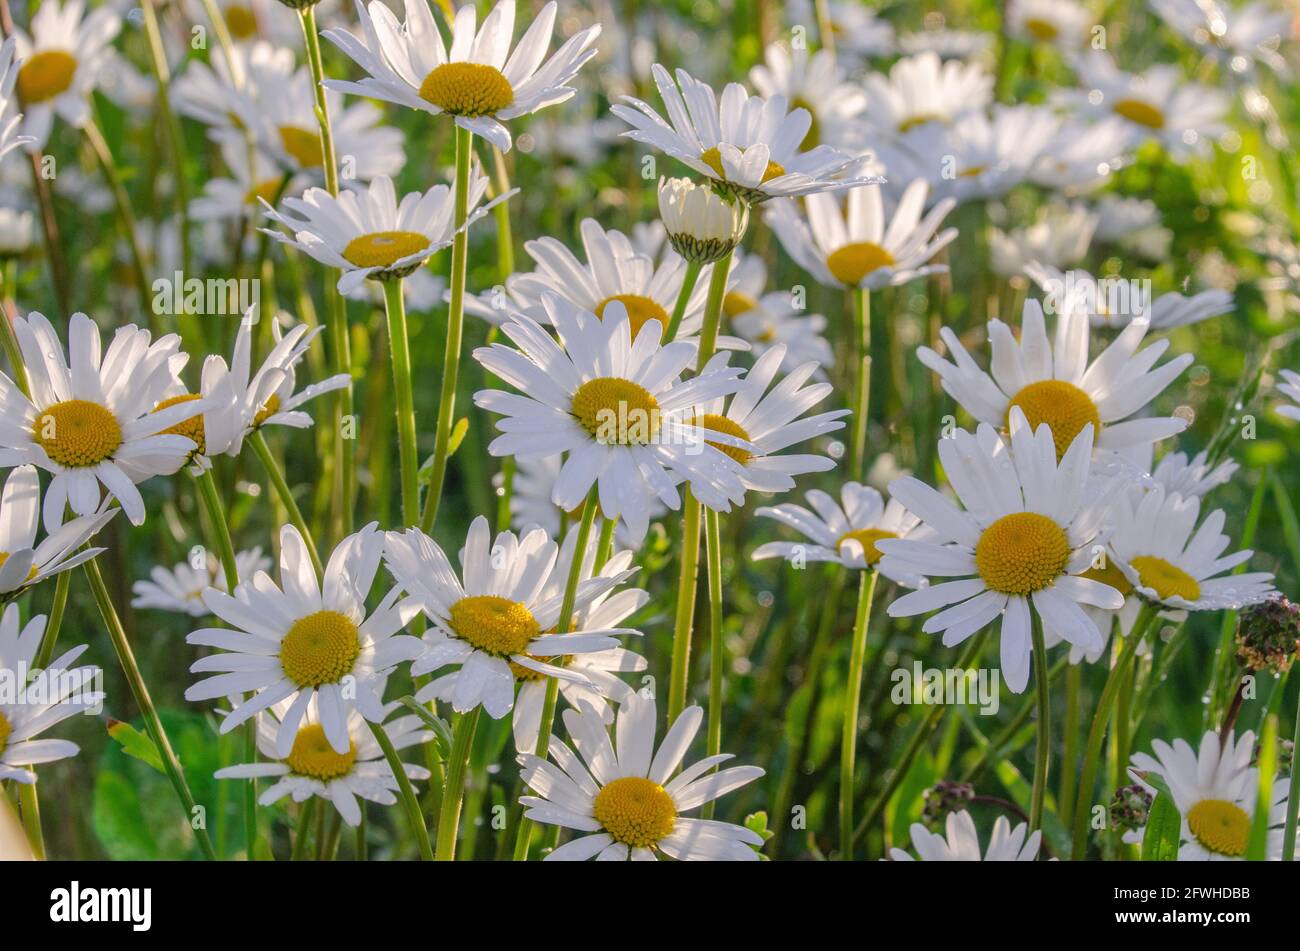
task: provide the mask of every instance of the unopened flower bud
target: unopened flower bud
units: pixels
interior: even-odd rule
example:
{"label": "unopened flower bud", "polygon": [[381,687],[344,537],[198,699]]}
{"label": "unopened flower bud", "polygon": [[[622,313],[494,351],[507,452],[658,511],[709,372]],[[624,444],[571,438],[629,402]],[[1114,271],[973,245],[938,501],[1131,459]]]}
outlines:
{"label": "unopened flower bud", "polygon": [[1279,594],[1257,604],[1244,608],[1240,613],[1236,640],[1238,660],[1251,671],[1269,670],[1277,674],[1286,673],[1294,660],[1300,638],[1300,607]]}
{"label": "unopened flower bud", "polygon": [[946,781],[941,781],[925,792],[922,819],[922,823],[933,830],[942,826],[948,814],[963,809],[974,797],[974,789],[972,784]]}
{"label": "unopened flower bud", "polygon": [[658,191],[660,215],[672,246],[685,260],[699,264],[711,264],[723,258],[734,249],[743,236],[748,223],[748,206],[741,202],[729,202],[718,195],[713,189],[698,185],[686,178],[660,179]]}
{"label": "unopened flower bud", "polygon": [[1109,807],[1109,816],[1112,829],[1120,831],[1131,831],[1141,828],[1146,824],[1153,798],[1141,785],[1133,784],[1121,787],[1116,792]]}

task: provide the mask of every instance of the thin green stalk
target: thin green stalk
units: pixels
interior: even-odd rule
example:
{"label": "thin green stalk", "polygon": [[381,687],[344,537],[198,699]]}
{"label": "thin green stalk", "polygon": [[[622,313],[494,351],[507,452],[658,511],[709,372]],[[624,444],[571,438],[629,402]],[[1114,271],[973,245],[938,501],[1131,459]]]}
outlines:
{"label": "thin green stalk", "polygon": [[696,365],[697,371],[702,371],[705,365],[715,352],[733,253],[729,251],[725,257],[713,264],[705,307],[699,345],[699,354]]}
{"label": "thin green stalk", "polygon": [[113,197],[120,225],[126,237],[130,253],[133,278],[137,286],[142,312],[155,317],[151,288],[139,235],[139,226],[123,181],[117,169],[111,149],[96,122],[92,119],[86,123],[83,131],[95,155]]}
{"label": "thin green stalk", "polygon": [[182,267],[187,277],[190,276],[192,259],[191,250],[189,207],[190,203],[189,184],[187,176],[187,152],[181,127],[170,102],[171,73],[164,49],[154,0],[143,0],[141,6],[150,55],[150,61],[157,87],[154,104],[161,116],[163,128],[175,166],[173,178],[175,185]]}
{"label": "thin green stalk", "polygon": [[471,712],[459,715],[453,730],[453,741],[448,761],[445,786],[437,830],[436,861],[454,861],[467,768],[473,740],[482,708],[478,705]]}
{"label": "thin green stalk", "polygon": [[420,526],[426,534],[430,534],[436,521],[448,464],[450,438],[455,418],[455,403],[461,355],[468,259],[468,233],[465,227],[468,216],[468,195],[473,134],[457,125],[455,129],[455,193],[454,224],[456,231],[453,239],[450,284],[450,300],[438,415],[431,475]]}
{"label": "thin green stalk", "polygon": [[853,347],[854,361],[851,369],[854,374],[854,411],[850,441],[850,478],[857,479],[862,477],[868,421],[868,404],[870,388],[870,358],[871,338],[870,315],[870,292],[864,288],[854,288],[853,293]]}
{"label": "thin green stalk", "polygon": [[[14,329],[10,312],[7,308],[0,316],[0,339],[14,375],[14,381],[24,394],[29,392],[26,370]],[[12,280],[5,280],[5,295],[10,300],[14,300]],[[12,274],[10,270],[6,267],[6,274]]]}
{"label": "thin green stalk", "polygon": [[[961,774],[958,781],[962,783],[972,783],[989,764],[1002,758],[1013,738],[1023,727],[1036,707],[1039,685],[1035,682],[1033,694],[1029,696],[1011,720],[990,740],[985,743],[978,759]],[[1068,667],[1072,670],[1079,670],[1078,665],[1069,665],[1068,657],[1062,656],[1048,673],[1049,686],[1057,681],[1061,672]],[[968,727],[978,740],[982,734],[977,734],[973,725],[968,722]]]}
{"label": "thin green stalk", "polygon": [[[195,813],[195,802],[178,760],[165,731],[156,707],[149,693],[120,619],[113,604],[96,559],[92,559],[82,566],[137,706],[141,712],[147,729],[161,758],[163,766],[185,811],[186,821],[192,823]],[[205,827],[194,828],[195,836],[205,857],[211,861],[217,858]]]}
{"label": "thin green stalk", "polygon": [[612,555],[616,529],[618,524],[618,519],[602,519],[593,566],[593,577],[600,574]]}
{"label": "thin green stalk", "polygon": [[703,268],[703,264],[694,260],[688,260],[684,274],[683,279],[668,326],[663,329],[662,342],[666,344],[674,340],[684,316],[690,298]]}
{"label": "thin green stalk", "polygon": [[[707,756],[715,756],[721,752],[722,722],[724,713],[723,696],[724,655],[722,631],[722,568],[720,518],[718,511],[705,508],[704,520],[709,611],[710,676],[708,700]],[[702,808],[701,817],[706,820],[713,819],[715,802],[711,801]]]}
{"label": "thin green stalk", "polygon": [[323,577],[323,568],[312,534],[294,497],[282,470],[260,430],[255,430],[249,437],[249,441],[262,463],[281,502],[288,513],[290,521],[298,530],[302,537],[318,577]]}
{"label": "thin green stalk", "polygon": [[1051,738],[1050,721],[1050,696],[1046,647],[1041,618],[1036,612],[1032,612],[1032,651],[1037,700],[1037,736],[1034,775],[1029,816],[1029,827],[1031,831],[1041,829],[1043,808],[1048,780]]}
{"label": "thin green stalk", "polygon": [[[498,279],[504,283],[514,272],[514,251],[509,202],[503,200],[493,208],[497,229],[498,263]],[[504,155],[498,147],[492,145],[493,165],[492,183],[495,196],[504,195],[510,190],[510,179]]]}
{"label": "thin green stalk", "polygon": [[419,517],[418,461],[416,439],[416,429],[409,341],[401,279],[383,282],[383,287],[395,391],[396,416],[398,436],[401,496],[403,525],[414,525]]}
{"label": "thin green stalk", "polygon": [[1066,711],[1064,730],[1064,746],[1060,784],[1057,800],[1058,817],[1066,828],[1070,827],[1075,794],[1075,764],[1078,754],[1080,720],[1080,696],[1082,680],[1082,663],[1068,666],[1065,701]]}
{"label": "thin green stalk", "polygon": [[[38,795],[35,782],[29,783],[17,783],[22,823],[34,856],[38,861],[44,861],[46,857],[45,845],[41,823]],[[28,769],[34,775],[35,771]]]}
{"label": "thin green stalk", "polygon": [[[420,805],[402,761],[382,725],[368,721],[368,726],[383,752],[387,763],[399,787],[399,794],[416,838],[422,860],[429,861],[434,860],[434,853],[431,846],[429,834]],[[440,825],[439,832],[440,849],[442,829]],[[454,829],[452,842],[454,848]]]}
{"label": "thin green stalk", "polygon": [[308,843],[311,837],[310,833],[312,822],[317,806],[317,797],[311,796],[303,804],[299,811],[299,815],[295,827],[290,861],[301,861],[305,859]]}
{"label": "thin green stalk", "polygon": [[[1294,861],[1297,831],[1297,822],[1300,818],[1300,783],[1293,779],[1290,788],[1284,828],[1283,850],[1282,861]],[[1300,707],[1298,707],[1293,730],[1293,749],[1300,749]]]}
{"label": "thin green stalk", "polygon": [[845,710],[842,730],[839,793],[839,812],[841,861],[853,861],[853,805],[855,764],[859,709],[868,634],[868,625],[879,572],[873,569],[861,573],[846,687]]}
{"label": "thin green stalk", "polygon": [[682,543],[670,670],[669,697],[667,711],[667,723],[672,724],[685,707],[696,594],[701,527],[700,504],[688,487],[685,491],[682,522]]}

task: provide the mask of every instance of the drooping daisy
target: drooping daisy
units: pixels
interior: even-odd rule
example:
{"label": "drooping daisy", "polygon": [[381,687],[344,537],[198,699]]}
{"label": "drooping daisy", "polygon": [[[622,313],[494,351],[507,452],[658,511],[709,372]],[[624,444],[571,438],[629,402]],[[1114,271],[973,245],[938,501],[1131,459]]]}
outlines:
{"label": "drooping daisy", "polygon": [[1276,407],[1276,411],[1279,416],[1295,420],[1300,420],[1300,373],[1285,368],[1278,371],[1284,382],[1276,384],[1276,390],[1296,404],[1284,403]]}
{"label": "drooping daisy", "polygon": [[579,654],[607,651],[620,646],[616,636],[640,633],[623,627],[592,627],[588,609],[634,573],[634,569],[588,578],[578,586],[570,631],[553,633],[560,619],[564,591],[550,583],[559,549],[540,528],[519,539],[513,532],[501,532],[493,542],[486,518],[478,516],[471,525],[461,557],[462,578],[458,578],[443,550],[419,529],[388,533],[384,562],[396,580],[432,623],[411,672],[418,676],[452,666],[456,669],[438,676],[415,695],[422,703],[434,698],[450,703],[457,712],[465,713],[481,705],[492,718],[500,719],[513,709],[516,679],[530,674],[587,684],[591,682],[566,659]]}
{"label": "drooping daisy", "polygon": [[[1249,730],[1236,739],[1232,730],[1221,740],[1216,730],[1206,731],[1196,751],[1181,737],[1171,745],[1159,739],[1153,741],[1154,757],[1144,753],[1133,754],[1131,773],[1140,783],[1147,772],[1163,778],[1182,819],[1179,861],[1219,861],[1244,859],[1249,845],[1254,813],[1258,804],[1259,770],[1251,765],[1256,736]],[[1290,782],[1287,778],[1274,779],[1269,813],[1266,858],[1280,860]]]}
{"label": "drooping daisy", "polygon": [[729,200],[710,187],[695,184],[690,178],[661,179],[658,188],[658,205],[666,239],[676,253],[687,261],[703,265],[715,263],[734,251],[743,236],[748,224],[748,204]]}
{"label": "drooping daisy", "polygon": [[598,23],[570,37],[543,65],[556,17],[556,2],[547,3],[511,54],[510,43],[515,23],[515,0],[501,0],[476,32],[476,11],[473,5],[461,5],[454,20],[450,48],[445,47],[430,6],[423,0],[407,0],[403,25],[383,2],[376,0],[366,8],[358,1],[357,10],[362,33],[360,37],[339,28],[323,34],[368,74],[360,82],[326,81],[330,88],[384,100],[437,115],[450,114],[457,125],[486,139],[503,151],[511,149],[511,137],[503,122],[566,101],[575,94],[568,84],[596,51],[591,48],[601,29]]}
{"label": "drooping daisy", "polygon": [[569,736],[582,760],[561,740],[553,738],[549,753],[556,763],[531,755],[521,756],[521,778],[538,795],[521,797],[526,818],[584,833],[549,854],[545,860],[657,860],[660,855],[679,860],[756,861],[763,840],[756,832],[732,823],[688,818],[683,814],[765,775],[757,766],[733,766],[710,773],[712,768],[732,758],[730,753],[708,757],[677,771],[704,718],[699,706],[688,707],[676,719],[656,752],[655,745],[656,701],[634,692],[618,709],[613,742],[598,711],[565,709],[563,719]]}
{"label": "drooping daisy", "polygon": [[1091,13],[1083,6],[1070,0],[1015,0],[1006,7],[1007,29],[1009,34],[1028,41],[1053,45],[1065,52],[1081,50],[1090,38],[1088,30],[1096,22]]}
{"label": "drooping daisy", "polygon": [[825,144],[804,151],[800,150],[812,126],[812,116],[806,108],[791,108],[786,96],[752,97],[739,83],[728,84],[719,100],[710,87],[679,68],[674,79],[663,66],[656,64],[652,72],[670,121],[665,121],[651,105],[628,95],[610,110],[633,127],[623,135],[669,154],[708,179],[717,190],[755,204],[776,197],[792,197],[848,187],[870,180],[857,174],[862,160]]}
{"label": "drooping daisy", "polygon": [[16,87],[25,109],[22,132],[32,138],[32,145],[39,150],[47,143],[56,114],[75,128],[81,129],[90,118],[90,99],[110,52],[109,46],[120,30],[121,18],[111,5],[100,6],[86,15],[84,0],[70,0],[64,5],[58,0],[43,0],[31,20],[31,33],[15,28],[16,54],[21,63],[16,80]]}
{"label": "drooping daisy", "polygon": [[188,421],[208,407],[202,400],[187,401],[156,410],[157,405],[177,384],[178,374],[188,358],[179,352],[179,339],[174,333],[152,342],[148,331],[132,325],[120,327],[102,358],[99,327],[83,312],[72,315],[69,330],[69,362],[65,362],[63,345],[45,316],[35,312],[13,323],[27,369],[31,400],[6,376],[0,373],[0,411],[6,423],[0,430],[0,466],[32,464],[53,474],[43,504],[45,526],[52,532],[62,523],[66,506],[82,517],[101,512],[100,485],[119,502],[133,525],[143,524],[146,511],[137,484],[153,476],[175,473],[197,447],[194,441],[182,432]]}
{"label": "drooping daisy", "polygon": [[9,108],[21,64],[14,64],[14,56],[17,40],[13,37],[8,37],[0,47],[0,118],[0,159],[16,148],[31,144],[34,140],[30,137],[15,134],[22,121],[22,115],[9,115]]}
{"label": "drooping daisy", "polygon": [[945,836],[930,832],[923,824],[913,823],[910,827],[912,846],[918,855],[916,859],[905,850],[895,847],[890,850],[890,858],[895,861],[1035,861],[1041,845],[1042,834],[1040,829],[1029,834],[1027,823],[1020,823],[1013,829],[1005,816],[1000,816],[996,819],[987,851],[982,851],[977,830],[969,812],[962,810],[947,814]]}
{"label": "drooping daisy", "polygon": [[1279,51],[1280,44],[1293,38],[1292,13],[1266,2],[1258,2],[1237,6],[1231,2],[1211,3],[1204,0],[1151,0],[1151,7],[1169,26],[1236,73],[1250,73],[1257,61],[1282,74],[1287,68],[1285,59]]}
{"label": "drooping daisy", "polygon": [[1087,650],[1097,648],[1103,637],[1082,607],[1089,605],[1119,610],[1124,597],[1111,586],[1085,577],[1113,492],[1086,492],[1093,445],[1093,424],[1086,424],[1059,461],[1052,431],[1045,424],[1032,431],[1019,407],[1011,408],[1009,441],[1004,441],[992,426],[983,423],[974,435],[962,430],[939,442],[939,454],[945,472],[961,503],[961,507],[912,476],[892,482],[889,491],[938,536],[933,542],[914,538],[881,540],[882,565],[928,576],[960,579],[926,586],[891,603],[890,617],[909,617],[943,608],[923,623],[925,633],[943,632],[943,646],[953,647],[1001,617],[1001,670],[1009,687],[1018,694],[1027,687],[1031,656],[1031,610],[1064,639]]}
{"label": "drooping daisy", "polygon": [[190,672],[214,674],[188,688],[184,697],[193,702],[251,693],[224,717],[219,731],[226,734],[259,712],[282,701],[291,701],[275,733],[278,757],[288,757],[309,705],[316,696],[321,726],[335,752],[344,753],[351,749],[347,721],[353,710],[375,723],[384,717],[381,694],[384,679],[395,666],[420,654],[419,640],[400,633],[419,609],[410,599],[399,600],[399,589],[392,589],[368,615],[365,606],[383,554],[384,537],[374,522],[343,540],[330,555],[321,589],[301,534],[290,524],[280,530],[280,586],[262,571],[239,585],[232,596],[210,587],[203,595],[206,607],[231,628],[204,628],[188,634],[187,643],[223,649],[192,664]]}
{"label": "drooping daisy", "polygon": [[[279,744],[280,718],[290,715],[290,704],[283,700],[257,721],[257,745],[263,761],[224,767],[214,774],[217,779],[273,779],[257,800],[266,807],[288,796],[299,804],[314,795],[333,804],[349,827],[358,827],[363,815],[358,799],[385,805],[395,805],[399,787],[383,751],[361,714],[353,709],[346,714],[347,750],[338,751],[327,736],[319,710],[319,695],[311,700],[293,735],[289,752],[281,752]],[[398,706],[396,702],[384,705],[379,721],[396,751],[429,741],[433,736],[415,715],[388,718]],[[426,780],[430,774],[424,767],[405,762],[402,768],[411,780]]]}
{"label": "drooping daisy", "polygon": [[841,209],[840,203],[832,196],[814,194],[805,199],[806,219],[792,201],[777,202],[764,217],[790,256],[819,281],[827,286],[872,289],[902,284],[945,268],[927,263],[958,236],[954,227],[935,234],[955,202],[952,198],[941,200],[922,218],[929,189],[925,181],[917,179],[906,188],[890,219],[886,219],[880,185],[865,185],[847,192],[847,216]]}
{"label": "drooping daisy", "polygon": [[[225,574],[215,553],[204,550],[198,559],[198,567],[190,560],[180,562],[170,569],[158,565],[150,570],[150,580],[138,580],[131,585],[134,596],[131,603],[134,608],[162,610],[187,614],[194,617],[204,617],[211,613],[203,601],[203,593],[211,587],[223,592],[227,591]],[[270,560],[263,555],[260,546],[253,549],[239,552],[235,555],[238,577],[249,578],[270,568]]]}
{"label": "drooping daisy", "polygon": [[41,506],[39,480],[35,466],[23,465],[11,471],[0,494],[0,601],[11,601],[30,586],[75,567],[104,551],[103,547],[83,548],[116,514],[116,510],[105,507],[101,512],[68,520],[36,545]]}
{"label": "drooping daisy", "polygon": [[1154,263],[1166,260],[1173,237],[1172,232],[1163,226],[1159,209],[1153,201],[1107,194],[1100,197],[1093,208],[1097,218],[1095,237],[1098,242],[1112,244],[1125,251],[1133,252]]}
{"label": "drooping daisy", "polygon": [[1028,180],[1034,184],[1072,194],[1092,191],[1130,161],[1135,143],[1129,122],[1116,114],[1096,121],[1076,116],[1066,116],[1059,125],[1057,134],[1044,144],[1028,172]]}
{"label": "drooping daisy", "polygon": [[859,87],[847,82],[833,52],[824,48],[810,54],[806,47],[793,50],[782,44],[772,43],[765,49],[763,64],[754,66],[749,73],[749,79],[760,95],[768,99],[779,95],[784,97],[792,109],[802,108],[808,111],[813,121],[800,146],[808,150],[821,143],[839,146],[845,145],[846,126],[856,121],[866,106],[866,98]]}
{"label": "drooping daisy", "polygon": [[877,544],[881,539],[910,537],[919,529],[920,519],[908,512],[898,500],[892,499],[886,504],[877,489],[850,481],[841,488],[841,504],[822,490],[811,490],[805,495],[813,510],[791,503],[756,509],[756,516],[771,518],[801,533],[812,542],[768,542],[757,547],[752,554],[754,561],[779,557],[798,563],[810,561],[835,562],[852,569],[879,567],[883,575],[900,584],[915,588],[923,577],[919,572],[894,570],[900,566],[884,562]]}
{"label": "drooping daisy", "polygon": [[1177,451],[1167,453],[1153,466],[1153,446],[1141,445],[1123,455],[1136,464],[1141,472],[1149,473],[1152,482],[1163,486],[1167,493],[1176,493],[1185,497],[1202,498],[1216,488],[1229,482],[1239,468],[1239,464],[1229,458],[1211,467],[1206,451],[1199,452],[1189,460],[1187,454]]}
{"label": "drooping daisy", "polygon": [[80,752],[77,744],[66,740],[34,738],[41,732],[74,715],[98,712],[105,694],[95,688],[101,671],[95,666],[70,666],[88,649],[84,644],[60,655],[34,676],[34,665],[46,627],[47,616],[37,615],[21,626],[19,606],[10,604],[0,617],[0,670],[14,689],[0,696],[0,779],[29,784],[36,782],[36,775],[26,767],[68,758]]}
{"label": "drooping daisy", "polygon": [[527,458],[569,453],[554,489],[553,501],[567,512],[579,507],[595,483],[604,517],[625,519],[634,538],[644,538],[654,497],[675,511],[680,505],[678,485],[683,479],[702,503],[721,512],[744,499],[740,464],[704,441],[733,445],[735,438],[696,425],[694,406],[737,390],[740,370],[725,365],[725,354],[718,354],[698,375],[683,383],[679,375],[696,358],[696,343],[680,340],[661,346],[659,322],[649,320],[633,338],[623,302],[611,302],[603,319],[548,293],[542,300],[561,342],[525,315],[507,322],[502,331],[521,348],[517,350],[500,343],[475,351],[475,358],[488,370],[528,395],[486,389],[475,394],[476,406],[503,416],[497,425],[502,434],[489,445],[489,453]]}
{"label": "drooping daisy", "polygon": [[1097,223],[1097,217],[1086,205],[1054,203],[1040,207],[1033,222],[1027,226],[1006,232],[994,228],[989,233],[991,266],[995,273],[1007,278],[1020,276],[1031,263],[1055,267],[1065,267],[1080,260],[1087,254]]}
{"label": "drooping daisy", "polygon": [[1141,417],[1137,415],[1194,360],[1186,353],[1152,369],[1169,344],[1163,339],[1137,351],[1149,325],[1143,318],[1130,321],[1110,345],[1091,364],[1088,359],[1089,315],[1071,299],[1056,317],[1055,343],[1048,343],[1042,306],[1031,299],[1024,304],[1020,341],[1016,340],[1010,328],[999,319],[988,322],[991,374],[981,370],[949,327],[940,332],[955,362],[948,361],[926,346],[917,350],[919,360],[940,375],[944,390],[981,422],[997,428],[1006,427],[1012,409],[1020,409],[1034,428],[1046,422],[1052,429],[1060,459],[1085,425],[1092,425],[1097,448],[1112,450],[1165,439],[1186,429],[1186,421],[1177,417]]}
{"label": "drooping daisy", "polygon": [[982,66],[954,61],[943,62],[937,53],[927,52],[898,60],[891,68],[889,74],[871,73],[863,80],[867,98],[866,119],[880,136],[895,137],[930,123],[946,124],[962,116],[982,110],[992,101],[994,79]]}
{"label": "drooping daisy", "polygon": [[[289,230],[291,237],[271,228],[264,231],[282,243],[294,245],[327,266],[342,270],[337,289],[346,294],[361,286],[366,279],[388,280],[402,277],[416,269],[435,253],[451,244],[454,238],[454,185],[437,185],[424,192],[408,192],[398,203],[393,183],[387,176],[378,176],[364,189],[348,190],[335,197],[323,188],[309,188],[301,198],[285,198],[282,213],[263,203],[266,215]],[[465,228],[483,216],[494,205],[514,193],[509,193],[477,208],[487,189],[487,178],[475,173],[469,187],[469,214]]]}

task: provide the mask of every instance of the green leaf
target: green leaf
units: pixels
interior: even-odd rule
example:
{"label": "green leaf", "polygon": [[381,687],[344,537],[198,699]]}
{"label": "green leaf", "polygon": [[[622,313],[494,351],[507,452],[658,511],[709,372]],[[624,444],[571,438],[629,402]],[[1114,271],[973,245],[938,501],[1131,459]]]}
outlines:
{"label": "green leaf", "polygon": [[462,442],[468,430],[469,422],[468,417],[461,417],[455,424],[449,437],[448,450],[448,459],[455,454]]}
{"label": "green leaf", "polygon": [[1181,817],[1170,794],[1166,791],[1158,792],[1149,812],[1142,844],[1141,857],[1142,861],[1177,861],[1181,834]]}
{"label": "green leaf", "polygon": [[1273,785],[1277,768],[1278,734],[1278,715],[1271,712],[1265,719],[1260,739],[1258,766],[1258,789],[1246,858],[1252,861],[1262,861],[1266,858]]}
{"label": "green leaf", "polygon": [[160,753],[150,737],[130,724],[120,720],[109,720],[108,733],[121,747],[126,754],[147,764],[161,774],[165,774]]}
{"label": "green leaf", "polygon": [[435,716],[430,710],[408,695],[401,698],[400,702],[418,716],[435,734],[435,741],[440,757],[445,760],[449,756],[452,744],[452,730],[447,721]]}

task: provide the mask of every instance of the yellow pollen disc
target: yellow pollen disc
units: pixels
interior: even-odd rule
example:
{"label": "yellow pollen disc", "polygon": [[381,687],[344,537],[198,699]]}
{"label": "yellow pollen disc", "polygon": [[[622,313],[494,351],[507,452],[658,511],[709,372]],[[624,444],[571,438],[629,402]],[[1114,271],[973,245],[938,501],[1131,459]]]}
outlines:
{"label": "yellow pollen disc", "polygon": [[623,304],[627,311],[631,339],[635,340],[643,325],[652,319],[658,321],[662,329],[667,327],[670,321],[670,315],[659,303],[648,297],[634,294],[618,294],[606,298],[596,305],[594,313],[603,320],[606,307],[609,303],[617,301]]}
{"label": "yellow pollen disc", "polygon": [[497,68],[484,64],[461,62],[439,65],[424,78],[418,93],[426,101],[452,115],[474,117],[493,114],[509,106],[514,100],[514,92],[510,83]]}
{"label": "yellow pollen disc", "polygon": [[867,528],[850,531],[842,535],[836,542],[835,548],[838,553],[849,540],[856,541],[862,548],[867,565],[874,565],[884,556],[877,547],[876,542],[885,539],[898,537],[896,533],[885,530],[873,528]]}
{"label": "yellow pollen disc", "polygon": [[788,104],[791,111],[797,108],[803,108],[808,112],[811,118],[809,129],[801,143],[800,150],[806,151],[816,147],[820,141],[820,130],[816,108],[803,97],[796,97]]}
{"label": "yellow pollen disc", "polygon": [[1082,577],[1111,586],[1125,596],[1132,592],[1133,586],[1117,565],[1112,561],[1108,560],[1104,567],[1093,567],[1082,573]]}
{"label": "yellow pollen disc", "polygon": [[1025,29],[1036,39],[1043,42],[1050,42],[1056,39],[1059,34],[1057,27],[1052,23],[1043,19],[1029,18],[1024,23]]}
{"label": "yellow pollen disc", "polygon": [[[531,682],[546,679],[546,675],[541,672],[511,660],[507,661],[517,683]],[[560,657],[538,657],[528,653],[523,654],[530,659],[553,666],[564,667],[569,666],[573,659],[573,655],[564,655]]]}
{"label": "yellow pollen disc", "polygon": [[1097,407],[1084,391],[1068,382],[1056,380],[1045,380],[1029,384],[1020,390],[1010,402],[1007,412],[1009,420],[1012,407],[1020,407],[1033,431],[1046,422],[1052,431],[1058,461],[1063,458],[1070,445],[1085,425],[1092,423],[1094,442],[1099,434],[1101,423]]}
{"label": "yellow pollen disc", "polygon": [[904,119],[899,125],[898,129],[899,133],[905,133],[913,129],[931,122],[944,122],[943,117],[936,114],[920,114]]}
{"label": "yellow pollen disc", "polygon": [[272,393],[254,416],[253,425],[255,427],[261,426],[267,419],[278,411],[280,406],[280,399],[277,393]]}
{"label": "yellow pollen disc", "polygon": [[[707,413],[702,416],[696,417],[695,424],[704,428],[747,441],[751,441],[750,436],[746,430],[738,424],[723,415],[711,413]],[[747,465],[753,457],[752,453],[739,447],[733,446],[725,443],[706,440],[707,444],[743,465]]]}
{"label": "yellow pollen disc", "polygon": [[0,755],[2,755],[7,747],[8,739],[12,731],[12,727],[6,716],[0,711]]}
{"label": "yellow pollen disc", "polygon": [[70,53],[60,50],[45,50],[32,55],[20,68],[15,84],[23,101],[29,105],[53,99],[70,88],[78,66],[78,60]]}
{"label": "yellow pollen disc", "polygon": [[1115,102],[1113,108],[1114,112],[1133,122],[1154,130],[1164,129],[1165,121],[1163,113],[1157,108],[1143,101],[1135,99],[1122,99]]}
{"label": "yellow pollen disc", "polygon": [[[0,568],[3,568],[10,556],[9,552],[0,551]],[[25,580],[30,581],[37,573],[37,567],[33,564],[30,568]],[[0,744],[0,749],[2,749],[2,744]]]}
{"label": "yellow pollen disc", "polygon": [[757,336],[757,340],[762,343],[772,343],[776,341],[777,337],[775,329],[770,326],[766,326]]}
{"label": "yellow pollen disc", "polygon": [[[722,181],[727,181],[724,167],[719,149],[714,146],[701,153],[700,160],[710,167]],[[783,166],[773,161],[769,161],[761,181],[765,183],[774,178],[779,177],[785,174],[785,170]]]}
{"label": "yellow pollen disc", "polygon": [[336,752],[330,744],[322,726],[318,724],[310,724],[299,728],[290,753],[285,761],[293,773],[325,781],[333,780],[348,774],[352,769],[356,759],[356,745],[350,741],[348,752],[341,754]]}
{"label": "yellow pollen disc", "polygon": [[[202,455],[206,450],[204,420],[202,412],[163,430],[162,433],[184,436],[192,440],[197,446],[195,453]],[[184,394],[163,400],[156,405],[153,412],[157,412],[174,405],[199,399],[199,395],[191,394]]]}
{"label": "yellow pollen disc", "polygon": [[1188,601],[1197,601],[1200,596],[1200,587],[1198,582],[1188,573],[1164,559],[1156,556],[1141,555],[1131,559],[1130,564],[1139,574],[1140,583],[1144,586],[1155,590],[1160,600],[1166,600],[1176,595]]}
{"label": "yellow pollen disc", "polygon": [[835,278],[847,286],[856,286],[868,275],[880,268],[893,265],[895,260],[891,253],[879,245],[869,242],[856,242],[840,248],[828,256],[827,267]]}
{"label": "yellow pollen disc", "polygon": [[224,14],[226,24],[233,38],[240,40],[245,40],[255,36],[258,30],[257,20],[252,10],[244,6],[232,6],[225,7]]}
{"label": "yellow pollen disc", "polygon": [[603,787],[593,801],[592,815],[616,841],[634,848],[651,847],[673,831],[677,812],[671,796],[659,785],[648,779],[639,777],[623,777],[612,781]]}
{"label": "yellow pollen disc", "polygon": [[724,295],[723,310],[727,317],[734,317],[745,313],[756,308],[758,304],[757,300],[751,296],[738,291],[729,291]]}
{"label": "yellow pollen disc", "polygon": [[659,404],[651,393],[634,382],[614,377],[603,377],[584,382],[572,397],[571,413],[598,442],[609,445],[646,445],[652,441],[659,428]]}
{"label": "yellow pollen disc", "polygon": [[1023,596],[1050,586],[1065,570],[1070,554],[1069,542],[1065,532],[1054,520],[1036,513],[1023,512],[1004,515],[984,530],[976,546],[975,557],[978,572],[989,588],[1003,593]]}
{"label": "yellow pollen disc", "polygon": [[122,443],[122,430],[116,418],[104,405],[84,400],[74,399],[54,404],[40,414],[33,425],[33,440],[44,449],[49,457],[58,464],[71,468],[92,467],[110,457]]}
{"label": "yellow pollen disc", "polygon": [[965,178],[975,178],[989,170],[989,166],[985,165],[974,165],[963,170],[958,173],[958,177]]}
{"label": "yellow pollen disc", "polygon": [[285,674],[300,687],[317,687],[324,684],[335,683],[351,672],[360,651],[359,631],[356,624],[343,614],[327,609],[303,617],[294,622],[283,640],[279,656]]}
{"label": "yellow pollen disc", "polygon": [[525,604],[494,595],[479,595],[462,598],[451,606],[449,622],[456,634],[476,648],[493,655],[506,657],[523,653],[528,644],[540,635],[540,626]]}
{"label": "yellow pollen disc", "polygon": [[287,153],[303,168],[312,168],[323,167],[323,153],[318,131],[288,125],[279,127],[278,131],[282,146]]}
{"label": "yellow pollen disc", "polygon": [[403,258],[424,250],[429,246],[429,240],[424,234],[408,231],[387,231],[367,234],[352,239],[343,251],[343,257],[357,268],[387,268]]}
{"label": "yellow pollen disc", "polygon": [[1222,800],[1202,800],[1190,809],[1187,816],[1189,829],[1196,838],[1207,850],[1220,855],[1240,857],[1245,855],[1252,822],[1244,810],[1235,804]]}

